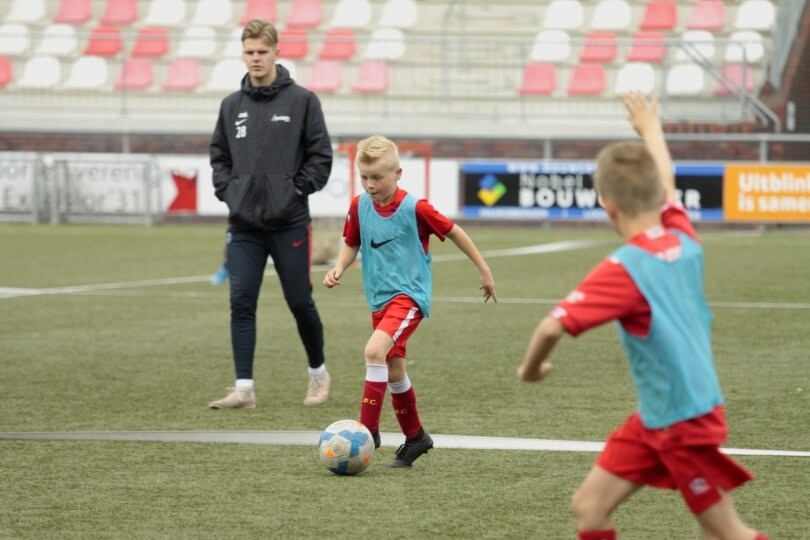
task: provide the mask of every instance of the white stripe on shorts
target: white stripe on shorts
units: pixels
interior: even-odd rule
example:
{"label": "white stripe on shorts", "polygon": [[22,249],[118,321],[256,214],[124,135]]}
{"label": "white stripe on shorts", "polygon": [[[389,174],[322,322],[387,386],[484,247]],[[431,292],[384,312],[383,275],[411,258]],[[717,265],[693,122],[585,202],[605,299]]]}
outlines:
{"label": "white stripe on shorts", "polygon": [[404,330],[408,327],[410,323],[414,318],[419,308],[417,307],[411,307],[405,319],[401,323],[399,327],[392,337],[393,341],[396,342]]}

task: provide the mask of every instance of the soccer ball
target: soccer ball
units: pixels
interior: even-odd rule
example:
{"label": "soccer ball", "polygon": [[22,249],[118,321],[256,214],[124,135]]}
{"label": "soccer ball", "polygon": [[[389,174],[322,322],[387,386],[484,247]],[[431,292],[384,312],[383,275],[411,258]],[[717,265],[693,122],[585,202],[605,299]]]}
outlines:
{"label": "soccer ball", "polygon": [[371,432],[362,424],[356,420],[344,419],[330,424],[322,433],[319,440],[319,452],[322,463],[332,472],[339,475],[356,475],[365,470],[373,460],[375,449],[374,442]]}

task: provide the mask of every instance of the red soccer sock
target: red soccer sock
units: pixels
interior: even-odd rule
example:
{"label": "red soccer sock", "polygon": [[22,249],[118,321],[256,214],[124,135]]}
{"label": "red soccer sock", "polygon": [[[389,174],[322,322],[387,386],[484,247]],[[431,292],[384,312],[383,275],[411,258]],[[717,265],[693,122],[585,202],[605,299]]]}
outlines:
{"label": "red soccer sock", "polygon": [[617,540],[617,535],[615,529],[610,530],[594,531],[579,531],[577,532],[579,540]]}
{"label": "red soccer sock", "polygon": [[769,539],[765,534],[759,533],[758,534],[754,540],[769,540]]}
{"label": "red soccer sock", "polygon": [[379,424],[381,416],[382,406],[387,385],[387,382],[374,382],[366,380],[365,382],[360,412],[360,422],[368,428],[373,433],[379,431]]}
{"label": "red soccer sock", "polygon": [[415,393],[411,386],[409,389],[401,393],[392,393],[392,403],[397,420],[406,439],[412,439],[418,435],[422,426],[417,410]]}

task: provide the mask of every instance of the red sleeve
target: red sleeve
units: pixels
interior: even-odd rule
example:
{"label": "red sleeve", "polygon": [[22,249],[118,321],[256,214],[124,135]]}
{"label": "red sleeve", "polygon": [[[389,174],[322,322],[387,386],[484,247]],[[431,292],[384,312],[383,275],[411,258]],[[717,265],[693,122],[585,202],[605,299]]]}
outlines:
{"label": "red sleeve", "polygon": [[551,311],[550,315],[559,320],[570,335],[575,336],[610,321],[618,319],[625,329],[632,334],[641,336],[646,335],[649,329],[651,313],[648,304],[628,273],[623,266],[613,259],[607,258],[597,265],[571,293]]}
{"label": "red sleeve", "polygon": [[361,242],[359,216],[358,207],[359,199],[359,195],[353,198],[344,226],[343,235],[345,243],[350,246],[355,247],[359,246]]}
{"label": "red sleeve", "polygon": [[664,205],[661,212],[661,216],[662,224],[665,229],[675,229],[684,233],[694,240],[698,241],[697,235],[689,216],[682,204],[675,202],[671,202]]}
{"label": "red sleeve", "polygon": [[436,210],[426,199],[420,199],[416,204],[415,210],[416,212],[417,222],[421,239],[433,234],[438,237],[441,241],[445,240],[447,234],[452,230],[455,225],[453,221]]}

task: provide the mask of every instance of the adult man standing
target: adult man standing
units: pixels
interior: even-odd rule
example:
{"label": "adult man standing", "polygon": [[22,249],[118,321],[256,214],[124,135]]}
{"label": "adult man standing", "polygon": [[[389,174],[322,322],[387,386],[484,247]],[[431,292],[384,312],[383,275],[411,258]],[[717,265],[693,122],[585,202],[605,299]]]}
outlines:
{"label": "adult man standing", "polygon": [[216,196],[227,204],[229,211],[227,258],[230,275],[231,337],[237,382],[225,398],[209,403],[212,409],[254,408],[256,404],[253,377],[257,303],[268,255],[272,257],[288,306],[295,318],[309,362],[309,384],[304,405],[321,405],[328,399],[330,380],[324,361],[323,327],[312,294],[310,275],[312,235],[308,196],[324,187],[331,171],[332,150],[320,103],[316,95],[295,83],[284,66],[276,64],[279,52],[277,30],[270,22],[252,19],[242,32],[243,58],[248,71],[241,83],[241,89],[223,99],[210,147],[210,159]]}

